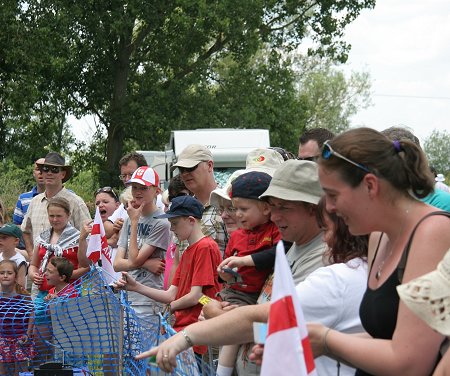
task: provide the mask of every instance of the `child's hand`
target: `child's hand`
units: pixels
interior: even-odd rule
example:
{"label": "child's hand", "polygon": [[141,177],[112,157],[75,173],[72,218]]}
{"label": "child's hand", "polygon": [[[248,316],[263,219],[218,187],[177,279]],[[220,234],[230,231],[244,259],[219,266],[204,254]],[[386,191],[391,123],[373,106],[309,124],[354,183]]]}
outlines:
{"label": "child's hand", "polygon": [[219,276],[223,281],[228,282],[232,280],[233,278],[233,276],[229,273],[224,272],[223,270],[224,269],[220,267],[220,264],[219,267],[217,269]]}
{"label": "child's hand", "polygon": [[56,294],[47,294],[49,295],[45,296],[44,300],[47,301],[49,301],[58,297]]}
{"label": "child's hand", "polygon": [[138,221],[140,217],[142,214],[143,206],[147,203],[144,201],[142,202],[140,206],[136,206],[136,202],[135,204],[134,201],[128,201],[127,212],[131,222],[132,220]]}
{"label": "child's hand", "polygon": [[115,233],[119,233],[121,231],[124,221],[122,218],[118,218],[113,224],[113,230]]}
{"label": "child's hand", "polygon": [[[249,260],[247,256],[241,257],[236,256],[232,256],[225,259],[220,263],[219,268],[223,269],[226,268],[230,268],[232,269],[236,267],[249,266],[253,266],[253,265]],[[250,257],[249,255],[250,259],[251,261],[251,255]]]}
{"label": "child's hand", "polygon": [[93,220],[86,220],[81,227],[80,232],[80,239],[87,239],[88,235],[91,233],[92,229],[92,224]]}
{"label": "child's hand", "polygon": [[43,283],[44,279],[44,276],[38,273],[35,273],[33,277],[33,283],[38,286],[39,286]]}
{"label": "child's hand", "polygon": [[256,344],[252,349],[252,353],[250,354],[249,359],[259,365],[263,364],[262,363],[263,354],[264,350],[264,345],[258,344]]}
{"label": "child's hand", "polygon": [[126,272],[122,272],[122,277],[113,283],[113,287],[116,289],[127,289],[132,291],[136,286],[137,285],[136,280],[132,277]]}
{"label": "child's hand", "polygon": [[156,275],[161,275],[165,270],[165,261],[164,259],[154,258],[149,258],[143,263],[141,267],[145,268],[147,270]]}

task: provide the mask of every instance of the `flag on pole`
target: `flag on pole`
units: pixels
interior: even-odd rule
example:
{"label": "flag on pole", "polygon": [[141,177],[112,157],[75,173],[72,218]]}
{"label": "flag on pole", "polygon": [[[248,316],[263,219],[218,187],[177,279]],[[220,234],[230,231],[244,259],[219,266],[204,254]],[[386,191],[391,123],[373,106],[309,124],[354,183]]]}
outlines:
{"label": "flag on pole", "polygon": [[112,263],[112,249],[108,245],[103,224],[98,207],[97,206],[91,232],[88,243],[86,255],[94,264],[100,260],[101,260],[101,266],[104,272],[103,275],[107,282],[109,283],[113,282],[116,278],[117,273],[114,270]]}
{"label": "flag on pole", "polygon": [[294,375],[303,376],[316,375],[314,360],[308,337],[307,330],[303,314],[297,294],[291,272],[285,254],[283,243],[280,241],[277,246],[275,268],[271,302],[270,307],[268,323],[268,334],[265,345],[261,373],[262,376],[276,375]]}

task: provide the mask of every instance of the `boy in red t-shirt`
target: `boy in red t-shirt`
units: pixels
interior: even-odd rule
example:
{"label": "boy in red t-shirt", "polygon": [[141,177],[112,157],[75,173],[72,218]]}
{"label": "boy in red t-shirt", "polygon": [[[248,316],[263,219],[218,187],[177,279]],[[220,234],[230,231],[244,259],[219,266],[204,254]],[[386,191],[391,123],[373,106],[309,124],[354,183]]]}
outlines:
{"label": "boy in red t-shirt", "polygon": [[[221,261],[221,256],[219,248],[216,242],[202,233],[200,221],[203,213],[203,205],[195,198],[191,196],[181,196],[173,198],[170,208],[165,214],[154,217],[157,218],[168,218],[171,224],[171,229],[179,240],[187,240],[189,245],[183,254],[170,287],[166,290],[161,290],[149,287],[137,282],[125,272],[121,274],[125,277],[115,282],[115,287],[120,288],[126,287],[129,291],[135,291],[162,303],[166,303],[175,316],[174,330],[178,331],[182,330],[187,326],[197,321],[202,308],[199,299],[204,295],[214,299],[221,288],[218,278],[217,268]],[[194,352],[198,354],[206,354],[207,346],[194,346]]]}
{"label": "boy in red t-shirt", "polygon": [[[230,194],[240,228],[232,233],[225,251],[225,259],[232,256],[243,257],[270,249],[282,239],[277,226],[270,220],[270,208],[267,202],[258,199],[268,188],[272,177],[266,173],[254,171],[242,174],[233,181]],[[220,293],[222,299],[232,304],[243,305],[255,304],[262,288],[271,270],[258,270],[254,267],[244,266],[237,268],[237,275],[234,276],[223,262],[218,268],[219,276],[228,283]],[[217,376],[231,376],[239,347],[238,345],[231,345],[220,348],[219,363],[217,370]]]}

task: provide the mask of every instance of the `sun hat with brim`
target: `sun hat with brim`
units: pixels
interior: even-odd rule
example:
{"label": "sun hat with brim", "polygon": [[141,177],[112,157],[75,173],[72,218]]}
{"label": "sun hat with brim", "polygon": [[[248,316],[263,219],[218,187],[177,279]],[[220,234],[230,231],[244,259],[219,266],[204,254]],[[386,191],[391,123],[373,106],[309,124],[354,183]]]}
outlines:
{"label": "sun hat with brim", "polygon": [[263,148],[258,148],[249,152],[246,159],[246,172],[254,171],[263,172],[268,174],[272,176],[277,168],[284,162],[284,160],[280,153],[275,150],[271,149]]}
{"label": "sun hat with brim", "polygon": [[277,168],[275,172],[268,188],[259,198],[265,198],[272,197],[289,201],[298,201],[317,204],[324,193],[319,183],[317,163],[309,161],[299,160],[287,160]]}
{"label": "sun hat with brim", "polygon": [[133,173],[131,179],[126,182],[126,184],[136,183],[141,185],[150,186],[154,186],[159,187],[159,177],[155,170],[153,168],[146,166],[141,166]]}
{"label": "sun hat with brim", "polygon": [[16,225],[11,223],[8,223],[0,227],[0,234],[1,234],[13,237],[20,239],[22,238],[22,232],[20,228]]}
{"label": "sun hat with brim", "polygon": [[213,160],[212,154],[210,150],[206,146],[197,144],[191,144],[184,148],[180,154],[176,163],[171,167],[171,172],[178,167],[187,168],[191,168],[197,165],[201,162],[205,162]]}
{"label": "sun hat with brim", "polygon": [[204,207],[199,200],[192,196],[187,195],[185,196],[180,196],[176,197],[172,200],[168,210],[167,210],[165,214],[154,216],[154,218],[159,219],[164,218],[187,217],[191,216],[198,219],[202,218]]}
{"label": "sun hat with brim", "polygon": [[223,188],[217,188],[212,191],[210,195],[210,199],[209,201],[210,205],[220,209],[221,206],[226,207],[231,205],[231,200],[230,196],[231,186],[232,182],[240,175],[246,172],[246,170],[235,170],[230,176],[226,182]]}
{"label": "sun hat with brim", "polygon": [[445,179],[444,175],[440,173],[441,174],[437,174],[436,178],[435,176],[435,181],[438,182],[444,182],[445,180]]}
{"label": "sun hat with brim", "polygon": [[436,270],[410,281],[408,283],[397,286],[398,294],[405,305],[432,328],[443,335],[450,336],[450,248],[443,259],[438,265]]}
{"label": "sun hat with brim", "polygon": [[61,181],[66,182],[72,175],[73,171],[72,166],[68,165],[65,165],[65,158],[60,155],[59,153],[55,152],[49,152],[46,156],[44,162],[42,163],[36,163],[37,166],[41,167],[44,165],[55,166],[59,167],[66,172],[65,177]]}

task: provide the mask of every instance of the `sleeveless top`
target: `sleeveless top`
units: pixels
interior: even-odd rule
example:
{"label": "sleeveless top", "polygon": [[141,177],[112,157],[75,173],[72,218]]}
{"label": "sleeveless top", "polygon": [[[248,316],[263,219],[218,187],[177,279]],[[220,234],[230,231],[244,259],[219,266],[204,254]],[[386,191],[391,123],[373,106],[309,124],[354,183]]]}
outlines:
{"label": "sleeveless top", "polygon": [[[450,213],[443,211],[436,211],[426,215],[420,219],[414,228],[403,251],[400,261],[397,267],[383,284],[376,289],[372,289],[368,286],[361,302],[360,309],[360,316],[361,322],[366,331],[374,338],[381,339],[392,339],[396,327],[399,302],[399,298],[396,287],[401,284],[406,263],[415,232],[419,225],[427,218],[434,215],[444,215],[450,218]],[[380,237],[369,271],[369,276],[371,275],[373,263],[376,258],[383,234]],[[355,376],[369,376],[371,375],[361,370],[357,370]]]}

